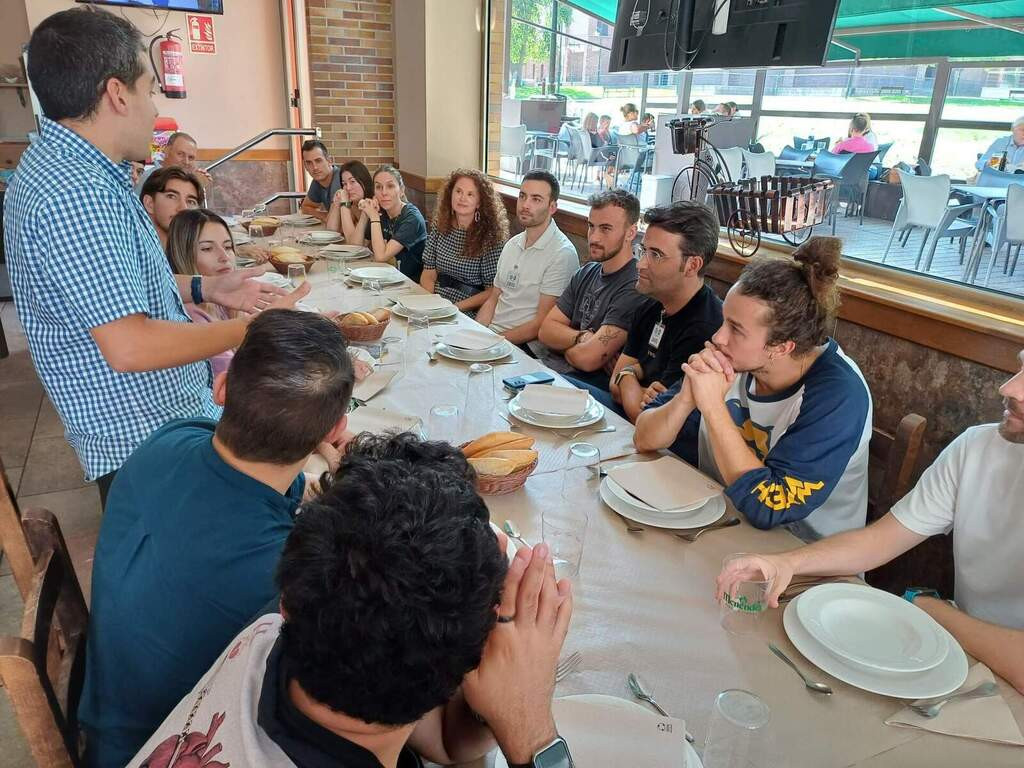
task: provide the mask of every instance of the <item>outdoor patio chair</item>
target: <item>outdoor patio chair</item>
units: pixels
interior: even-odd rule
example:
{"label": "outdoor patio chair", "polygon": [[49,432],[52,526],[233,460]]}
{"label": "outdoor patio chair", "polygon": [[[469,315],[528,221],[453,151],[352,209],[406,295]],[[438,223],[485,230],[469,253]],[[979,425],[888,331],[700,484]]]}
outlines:
{"label": "outdoor patio chair", "polygon": [[745,168],[745,172],[742,178],[760,178],[766,176],[774,176],[776,173],[776,159],[771,153],[765,152],[752,152],[743,150],[743,157]]}
{"label": "outdoor patio chair", "polygon": [[500,158],[510,157],[515,159],[516,167],[516,174],[521,176],[523,164],[527,149],[526,145],[527,125],[510,126],[502,125],[500,135]]}

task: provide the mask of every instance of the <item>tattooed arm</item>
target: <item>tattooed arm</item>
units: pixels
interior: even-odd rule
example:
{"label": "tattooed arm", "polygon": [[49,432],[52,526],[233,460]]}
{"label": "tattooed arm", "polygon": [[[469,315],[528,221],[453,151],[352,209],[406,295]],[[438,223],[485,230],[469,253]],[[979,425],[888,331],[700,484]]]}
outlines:
{"label": "tattooed arm", "polygon": [[602,325],[595,333],[586,335],[577,343],[565,351],[565,359],[578,370],[590,372],[599,370],[615,359],[625,344],[627,334],[624,329],[609,325]]}

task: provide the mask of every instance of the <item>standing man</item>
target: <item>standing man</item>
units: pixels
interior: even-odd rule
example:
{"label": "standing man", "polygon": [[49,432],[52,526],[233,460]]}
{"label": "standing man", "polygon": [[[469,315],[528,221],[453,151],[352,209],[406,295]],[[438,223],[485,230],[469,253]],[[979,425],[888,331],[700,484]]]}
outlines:
{"label": "standing man", "polygon": [[632,242],[636,235],[640,209],[638,198],[622,189],[612,189],[594,195],[589,199],[588,238],[590,261],[578,271],[541,325],[539,339],[549,350],[542,359],[548,366],[575,379],[575,383],[590,384],[602,389],[606,388],[617,357],[625,343],[627,332],[645,299],[636,291],[637,263],[632,252]]}
{"label": "standing man", "polygon": [[[696,201],[681,201],[670,205],[648,210],[643,217],[647,226],[638,266],[637,292],[654,299],[646,303],[629,329],[625,346],[610,380],[610,393],[616,407],[633,423],[648,404],[681,379],[681,365],[701,351],[723,322],[722,302],[704,282],[704,274],[717,249],[719,237],[718,220],[710,207]],[[600,399],[608,398],[608,393],[594,393]]]}
{"label": "standing man", "polygon": [[510,341],[522,346],[536,340],[541,324],[579,267],[579,259],[575,248],[566,235],[559,230],[553,219],[559,195],[559,182],[548,171],[531,171],[524,176],[517,201],[517,220],[525,229],[505,244],[498,263],[496,277],[489,296],[477,314],[477,321],[502,335]]}
{"label": "standing man", "polygon": [[328,212],[334,196],[341,187],[341,172],[338,166],[334,165],[326,147],[320,140],[312,139],[304,142],[301,149],[304,169],[312,178],[307,194],[301,205],[301,211],[316,218],[322,223],[326,222]]}
{"label": "standing man", "polygon": [[132,188],[130,161],[146,157],[156,112],[153,100],[155,82],[139,30],[120,16],[85,8],[54,13],[35,28],[29,43],[29,79],[43,111],[40,138],[24,153],[5,200],[4,235],[17,310],[37,372],[65,427],[66,438],[77,453],[88,480],[97,480],[103,503],[114,474],[131,452],[155,429],[170,419],[219,415],[212,396],[208,358],[241,343],[249,317],[205,324],[191,324],[183,303],[208,301],[247,312],[273,307],[289,308],[310,289],[305,286],[282,298],[270,285],[247,279],[263,269],[241,270],[221,277],[173,276],[153,224]]}
{"label": "standing man", "polygon": [[169,228],[173,217],[185,209],[205,206],[203,190],[199,178],[183,168],[175,166],[157,168],[143,183],[140,195],[140,199],[153,224],[160,239],[162,247],[166,250]]}

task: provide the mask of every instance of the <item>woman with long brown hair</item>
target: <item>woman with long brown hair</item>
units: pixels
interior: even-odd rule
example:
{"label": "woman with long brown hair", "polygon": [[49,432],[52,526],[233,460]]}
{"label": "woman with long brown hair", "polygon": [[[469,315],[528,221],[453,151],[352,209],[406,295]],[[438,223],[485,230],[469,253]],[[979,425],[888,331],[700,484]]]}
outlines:
{"label": "woman with long brown hair", "polygon": [[[361,161],[350,161],[339,166],[341,185],[331,201],[325,226],[343,235],[347,243],[356,243],[356,227],[360,218],[358,204],[361,200],[372,197],[374,193],[373,180],[367,167]],[[357,244],[365,243],[365,238]]]}
{"label": "woman with long brown hair", "polygon": [[421,287],[448,298],[464,312],[470,312],[479,308],[487,298],[496,274],[498,260],[508,235],[508,224],[505,208],[491,182],[479,170],[459,169],[450,174],[440,190],[432,229],[424,251]]}

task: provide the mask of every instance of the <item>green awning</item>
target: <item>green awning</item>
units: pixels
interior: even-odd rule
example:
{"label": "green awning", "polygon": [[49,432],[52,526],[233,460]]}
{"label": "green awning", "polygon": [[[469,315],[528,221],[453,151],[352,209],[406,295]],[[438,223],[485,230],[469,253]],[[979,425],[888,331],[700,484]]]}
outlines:
{"label": "green awning", "polygon": [[618,0],[563,0],[564,4],[575,7],[584,12],[613,24],[616,18]]}

